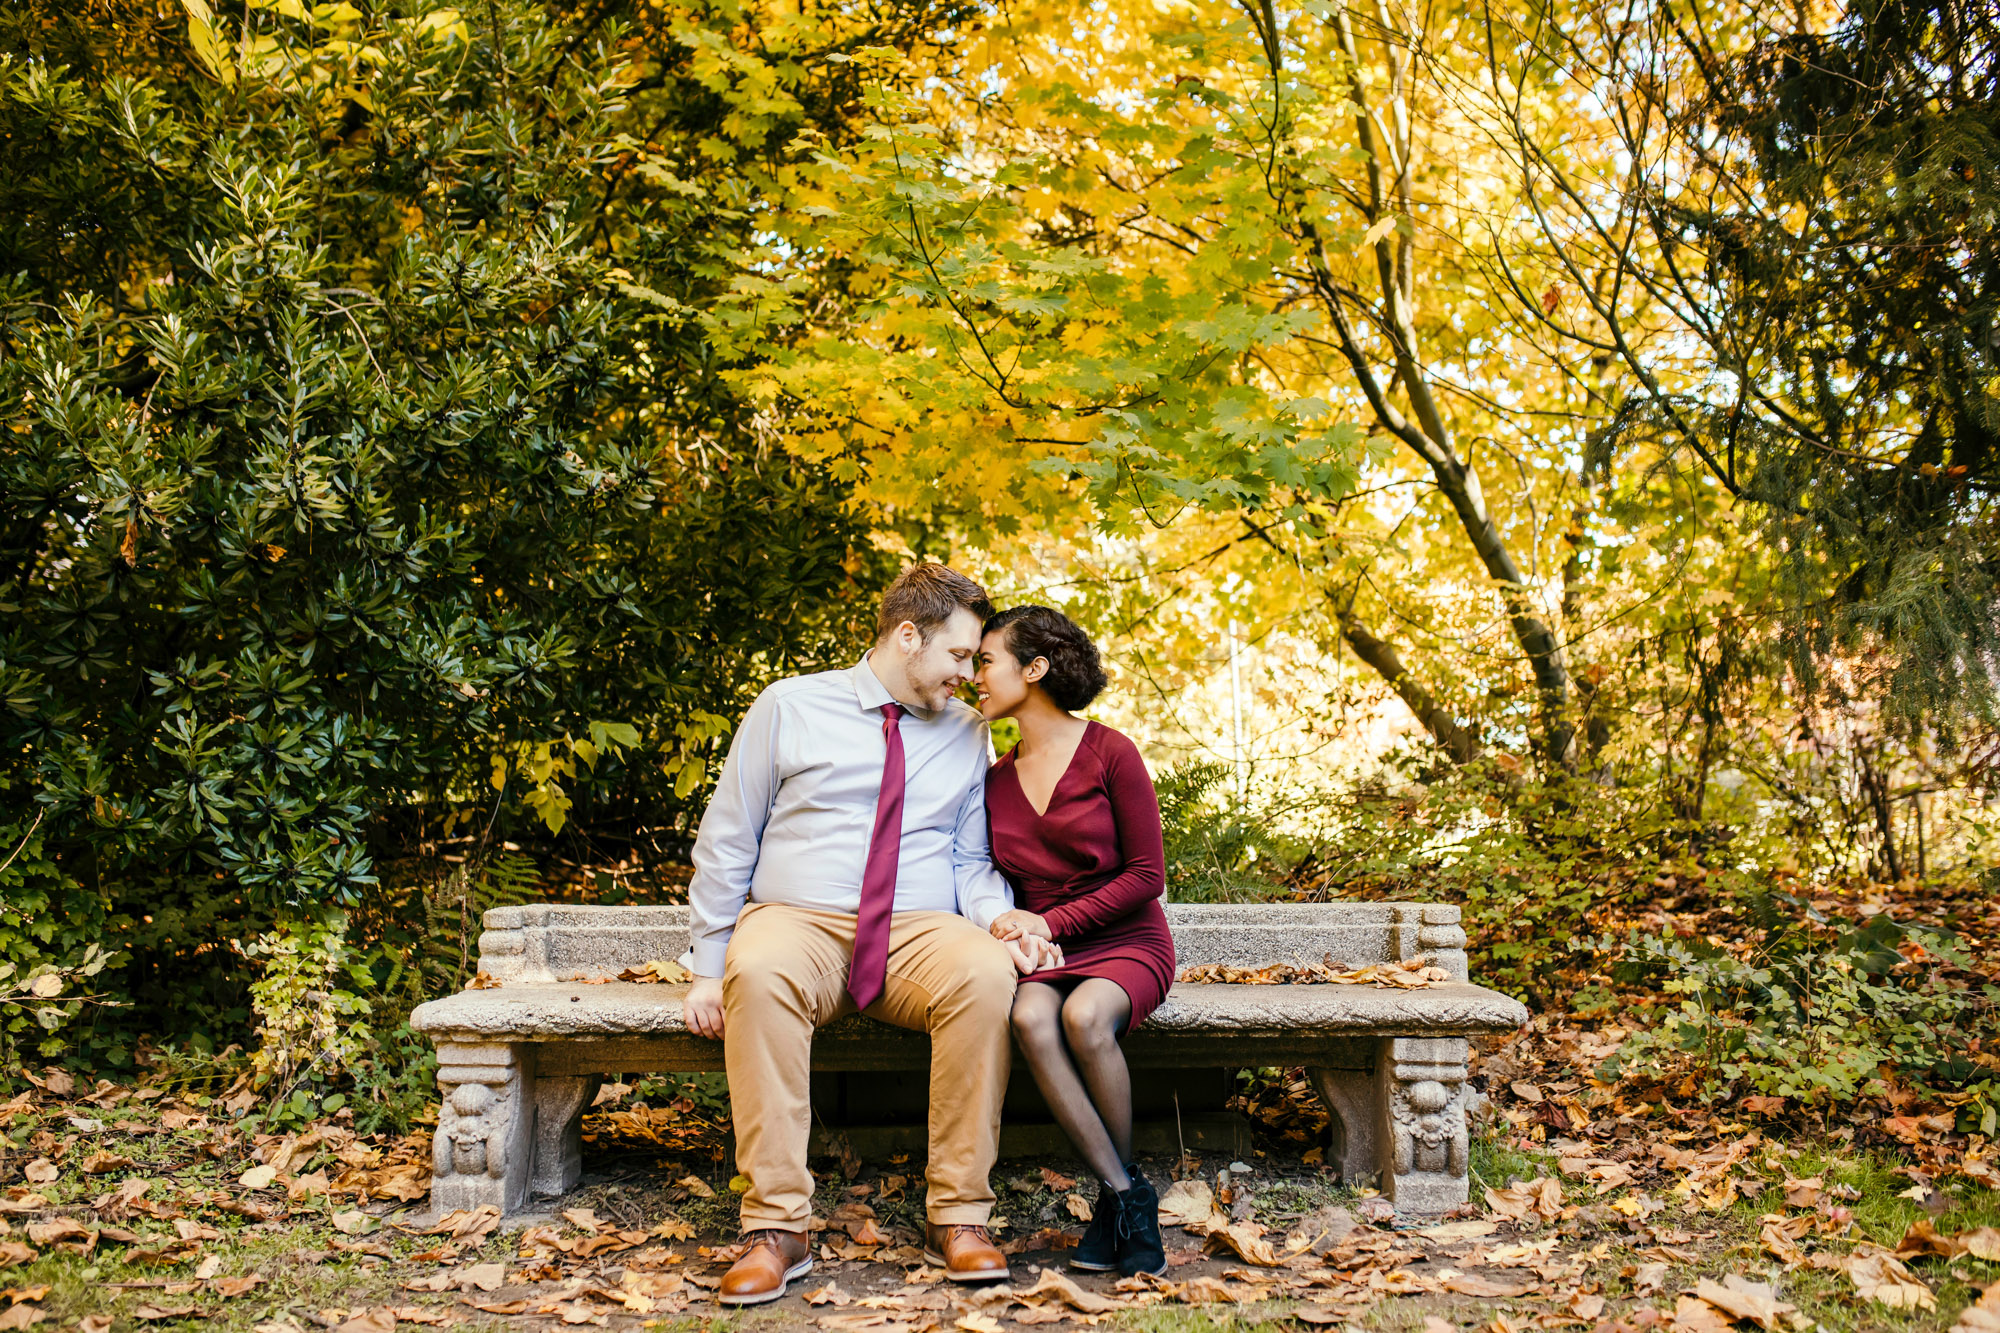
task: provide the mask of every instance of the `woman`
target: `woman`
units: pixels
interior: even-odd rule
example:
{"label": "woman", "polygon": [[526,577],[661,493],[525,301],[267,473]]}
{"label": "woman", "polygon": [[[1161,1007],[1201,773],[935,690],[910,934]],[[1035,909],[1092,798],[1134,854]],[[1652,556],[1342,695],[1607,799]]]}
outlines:
{"label": "woman", "polygon": [[1028,605],[1002,612],[986,622],[974,684],[986,719],[1015,718],[1021,742],[989,771],[985,793],[995,862],[1015,886],[1018,906],[991,923],[995,936],[1033,948],[1042,963],[1020,981],[1012,1013],[1012,1029],[1045,1099],[1079,1154],[1101,1181],[1097,1207],[1070,1266],[1087,1271],[1165,1272],[1156,1191],[1132,1161],[1131,1080],[1117,1039],[1159,1005],[1174,977],[1174,948],[1162,906],[1164,859],[1157,796],[1135,745],[1119,732],[1075,716],[1107,683],[1097,650],[1081,629],[1055,609]]}

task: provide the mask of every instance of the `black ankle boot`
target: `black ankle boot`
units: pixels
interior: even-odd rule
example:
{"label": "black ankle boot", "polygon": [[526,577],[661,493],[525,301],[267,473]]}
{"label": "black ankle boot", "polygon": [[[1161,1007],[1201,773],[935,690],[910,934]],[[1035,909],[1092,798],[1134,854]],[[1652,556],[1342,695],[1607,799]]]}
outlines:
{"label": "black ankle boot", "polygon": [[1158,1193],[1136,1166],[1128,1166],[1127,1170],[1132,1182],[1131,1187],[1117,1195],[1117,1258],[1119,1272],[1127,1277],[1143,1273],[1156,1275],[1163,1274],[1167,1267],[1159,1220]]}
{"label": "black ankle boot", "polygon": [[1106,1272],[1115,1270],[1118,1265],[1117,1233],[1118,1203],[1119,1195],[1101,1181],[1100,1190],[1092,1217],[1069,1261],[1069,1268],[1090,1272]]}

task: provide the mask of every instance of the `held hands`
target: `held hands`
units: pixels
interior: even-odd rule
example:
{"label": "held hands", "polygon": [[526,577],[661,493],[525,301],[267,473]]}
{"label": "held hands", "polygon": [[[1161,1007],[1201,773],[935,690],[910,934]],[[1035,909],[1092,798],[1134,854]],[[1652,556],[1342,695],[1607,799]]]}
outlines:
{"label": "held hands", "polygon": [[1004,940],[1025,935],[1053,941],[1052,931],[1044,917],[1024,909],[1015,908],[1002,913],[991,924],[990,931],[996,937]]}
{"label": "held hands", "polygon": [[723,1003],[723,980],[718,978],[696,976],[683,999],[683,1017],[688,1028],[698,1035],[718,1040],[723,1037],[724,1022]]}
{"label": "held hands", "polygon": [[1021,909],[1013,909],[996,918],[989,930],[1006,948],[1019,974],[1025,976],[1045,968],[1061,967],[1063,961],[1062,948],[1052,940],[1052,933],[1045,919],[1038,915]]}

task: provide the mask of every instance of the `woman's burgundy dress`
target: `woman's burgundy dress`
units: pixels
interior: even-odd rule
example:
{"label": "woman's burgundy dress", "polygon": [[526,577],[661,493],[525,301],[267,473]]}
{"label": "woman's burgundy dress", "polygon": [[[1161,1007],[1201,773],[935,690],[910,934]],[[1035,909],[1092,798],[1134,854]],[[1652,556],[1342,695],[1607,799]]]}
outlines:
{"label": "woman's burgundy dress", "polygon": [[989,771],[985,792],[994,860],[1016,889],[1017,905],[1044,917],[1065,954],[1064,966],[1031,974],[1034,981],[1075,981],[1098,976],[1118,983],[1130,997],[1132,1009],[1127,1028],[1135,1027],[1162,1002],[1175,974],[1175,952],[1161,901],[1165,887],[1162,834],[1157,795],[1136,746],[1124,734],[1090,721],[1069,766],[1056,784],[1045,813],[1038,815],[1022,790],[1011,751]]}

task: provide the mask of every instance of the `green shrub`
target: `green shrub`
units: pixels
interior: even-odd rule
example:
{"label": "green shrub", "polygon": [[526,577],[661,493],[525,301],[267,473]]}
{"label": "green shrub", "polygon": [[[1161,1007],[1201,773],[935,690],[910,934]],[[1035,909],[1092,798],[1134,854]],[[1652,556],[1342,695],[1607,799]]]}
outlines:
{"label": "green shrub", "polygon": [[[1957,1105],[1962,1130],[1992,1135],[2000,1121],[2000,1081],[1969,1054],[2000,1037],[2000,988],[1979,978],[1956,936],[1878,916],[1828,939],[1799,920],[1778,923],[1749,960],[1733,956],[1700,939],[1645,934],[1593,941],[1589,947],[1618,959],[1617,976],[1628,983],[1651,982],[1678,1001],[1655,1023],[1629,1036],[1606,1072],[1682,1084],[1711,1101],[1747,1092],[1777,1096],[1819,1113],[1885,1092],[1890,1079]],[[1775,904],[1798,908],[1787,895],[1769,895],[1760,905],[1768,917]]]}
{"label": "green shrub", "polygon": [[[868,598],[887,572],[842,484],[782,459],[720,374],[708,317],[728,305],[733,337],[758,344],[758,301],[737,295],[752,219],[723,196],[630,171],[620,26],[575,32],[525,0],[486,6],[476,42],[451,12],[394,5],[183,7],[114,2],[115,24],[53,0],[27,0],[0,18],[0,460],[0,830],[26,846],[0,879],[0,964],[75,960],[82,939],[115,948],[135,1021],[225,1042],[246,1032],[258,956],[216,947],[224,939],[283,941],[334,911],[385,912],[382,857],[462,821],[500,838],[521,827],[683,826],[700,807],[726,718],[773,675],[847,655],[848,602]],[[726,102],[689,109],[688,136],[728,133]],[[124,1055],[123,1036],[104,1032],[101,1055]]]}

